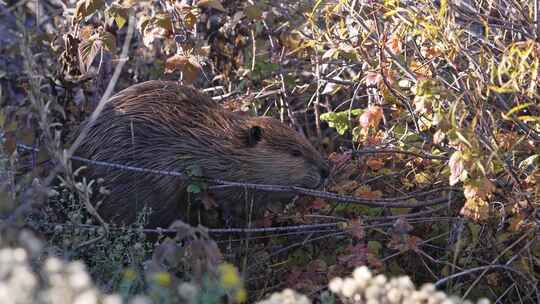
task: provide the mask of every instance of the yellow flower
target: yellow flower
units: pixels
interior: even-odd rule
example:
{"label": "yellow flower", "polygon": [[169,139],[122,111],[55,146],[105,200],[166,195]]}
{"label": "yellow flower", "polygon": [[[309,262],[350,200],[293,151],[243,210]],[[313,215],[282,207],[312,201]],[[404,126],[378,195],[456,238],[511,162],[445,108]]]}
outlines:
{"label": "yellow flower", "polygon": [[154,278],[155,282],[161,285],[166,286],[171,284],[171,277],[169,273],[165,272],[159,272],[155,274],[154,273]]}
{"label": "yellow flower", "polygon": [[247,293],[245,289],[244,288],[239,288],[236,292],[235,294],[235,298],[236,302],[241,303],[245,302],[247,299]]}
{"label": "yellow flower", "polygon": [[132,281],[136,279],[137,275],[135,271],[133,269],[129,268],[124,271],[124,279],[129,280],[127,281]]}
{"label": "yellow flower", "polygon": [[220,274],[220,280],[223,287],[228,288],[232,288],[240,285],[241,281],[238,273],[235,267],[232,265],[228,263],[222,263],[218,268],[218,270]]}

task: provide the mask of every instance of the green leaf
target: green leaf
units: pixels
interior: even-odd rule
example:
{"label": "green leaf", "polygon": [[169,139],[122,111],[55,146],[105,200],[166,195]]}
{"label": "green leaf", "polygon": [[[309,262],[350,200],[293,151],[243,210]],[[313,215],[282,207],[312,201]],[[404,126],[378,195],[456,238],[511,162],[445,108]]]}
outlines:
{"label": "green leaf", "polygon": [[194,184],[190,184],[187,188],[187,192],[191,193],[195,193],[196,194],[201,192],[201,187],[200,189],[199,185]]}
{"label": "green leaf", "polygon": [[349,127],[349,118],[357,116],[363,113],[364,109],[353,109],[349,110],[340,112],[332,112],[321,114],[320,119],[324,121],[328,122],[329,126],[336,129],[337,132],[341,135],[345,134]]}
{"label": "green leaf", "polygon": [[370,252],[377,256],[379,256],[380,253],[382,249],[382,244],[378,241],[368,241],[368,247]]}

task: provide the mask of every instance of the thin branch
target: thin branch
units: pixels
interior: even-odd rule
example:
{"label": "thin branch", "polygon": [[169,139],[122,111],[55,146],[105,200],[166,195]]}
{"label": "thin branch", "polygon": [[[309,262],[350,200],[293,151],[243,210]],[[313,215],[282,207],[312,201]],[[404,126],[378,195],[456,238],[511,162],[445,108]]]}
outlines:
{"label": "thin branch", "polygon": [[[329,199],[340,203],[365,205],[365,206],[389,208],[416,208],[436,205],[450,202],[454,200],[450,192],[448,196],[440,196],[436,199],[421,201],[418,200],[419,197],[424,197],[431,194],[435,194],[441,191],[458,192],[459,189],[449,187],[441,189],[435,189],[415,194],[392,198],[366,199],[348,195],[343,195],[322,191],[293,186],[258,184],[251,183],[224,181],[224,180],[207,178],[203,177],[191,177],[181,172],[173,171],[166,171],[129,166],[101,161],[97,161],[75,156],[71,156],[72,159],[98,166],[104,166],[129,171],[147,173],[177,177],[181,179],[188,180],[198,181],[215,184],[217,186],[210,186],[209,189],[237,188],[251,189],[269,192],[293,193],[298,195],[302,195]],[[25,147],[31,149],[37,149],[19,144],[18,147]],[[415,202],[410,202],[411,199],[415,199]]]}

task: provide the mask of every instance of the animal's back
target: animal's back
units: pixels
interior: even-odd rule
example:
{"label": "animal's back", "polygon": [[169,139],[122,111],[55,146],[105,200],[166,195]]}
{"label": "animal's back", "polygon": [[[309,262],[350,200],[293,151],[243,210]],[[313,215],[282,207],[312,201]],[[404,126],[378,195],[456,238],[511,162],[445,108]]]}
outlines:
{"label": "animal's back", "polygon": [[[200,136],[189,130],[205,125],[214,118],[212,113],[221,111],[218,105],[192,88],[165,81],[149,81],[129,87],[112,96],[85,139],[76,154],[95,160],[137,167],[150,168],[156,170],[181,172],[186,169],[179,160],[199,148]],[[92,177],[105,177],[105,185],[110,194],[104,198],[107,202],[101,205],[99,211],[105,218],[118,222],[130,223],[135,220],[138,212],[144,207],[151,207],[155,218],[164,223],[168,222],[182,212],[179,205],[170,202],[184,200],[184,181],[176,177],[122,170],[117,168],[90,165],[89,172]],[[186,144],[184,149],[173,149],[174,143],[166,139],[180,140]],[[166,198],[167,201],[156,201],[156,198]]]}
{"label": "animal's back", "polygon": [[[151,81],[132,86],[113,95],[75,154],[94,160],[164,171],[186,172],[191,166],[200,169],[205,177],[233,181],[296,186],[314,188],[319,186],[328,173],[328,164],[306,139],[279,121],[268,117],[248,117],[228,111],[203,94],[192,88],[179,85],[173,82]],[[105,186],[111,193],[102,198],[104,202],[97,211],[107,219],[119,223],[131,223],[145,206],[153,210],[149,226],[166,226],[175,219],[191,217],[191,196],[186,190],[186,181],[173,176],[136,172],[101,166],[90,166],[89,176],[96,178],[103,177]],[[212,191],[223,210],[241,214],[245,208],[247,190],[226,188]],[[251,193],[252,202],[263,204],[271,199],[284,198],[283,194]],[[261,204],[254,210],[260,212],[265,209]]]}

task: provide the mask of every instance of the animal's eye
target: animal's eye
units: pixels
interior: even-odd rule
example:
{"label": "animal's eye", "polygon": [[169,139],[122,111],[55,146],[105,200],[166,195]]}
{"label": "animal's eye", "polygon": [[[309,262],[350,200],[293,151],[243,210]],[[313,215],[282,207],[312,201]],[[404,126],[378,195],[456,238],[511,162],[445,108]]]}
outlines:
{"label": "animal's eye", "polygon": [[248,146],[250,146],[251,147],[256,145],[262,138],[262,134],[263,132],[260,126],[254,126],[248,129],[247,140]]}
{"label": "animal's eye", "polygon": [[298,157],[302,156],[302,152],[299,150],[295,149],[291,151],[291,155],[294,157]]}

